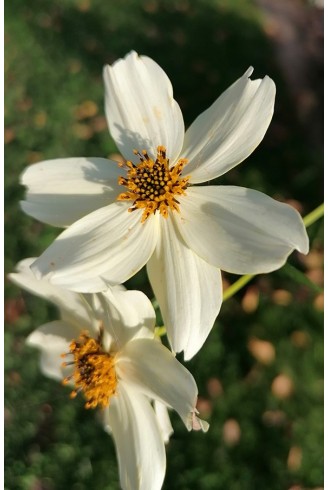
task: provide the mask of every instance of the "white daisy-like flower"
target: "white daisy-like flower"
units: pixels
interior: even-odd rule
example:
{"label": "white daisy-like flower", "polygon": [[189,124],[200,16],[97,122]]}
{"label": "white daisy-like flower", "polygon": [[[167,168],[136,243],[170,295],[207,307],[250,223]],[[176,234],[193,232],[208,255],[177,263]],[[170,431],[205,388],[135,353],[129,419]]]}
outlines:
{"label": "white daisy-like flower", "polygon": [[308,239],[301,217],[296,210],[257,191],[233,186],[195,185],[217,178],[247,158],[262,140],[272,118],[275,95],[275,83],[268,77],[251,81],[252,67],[216,100],[211,107],[198,117],[185,134],[183,118],[179,106],[173,97],[172,86],[165,72],[150,58],[132,52],[104,70],[107,121],[112,136],[127,162],[121,168],[114,162],[99,158],[75,158],[52,160],[32,165],[23,173],[22,182],[27,188],[26,200],[22,204],[23,210],[35,218],[53,225],[68,227],[31,267],[38,277],[47,276],[51,282],[77,291],[94,292],[106,288],[108,283],[123,283],[146,264],[150,281],[159,303],[171,346],[174,352],[184,351],[185,359],[190,359],[203,345],[219,312],[222,300],[221,269],[236,274],[253,274],[270,272],[281,267],[294,248],[303,253],[308,253]]}
{"label": "white daisy-like flower", "polygon": [[155,315],[152,305],[146,296],[139,291],[127,291],[121,286],[114,286],[103,293],[84,295],[62,289],[51,284],[46,280],[37,280],[30,270],[30,266],[34,259],[29,258],[18,263],[17,272],[8,275],[12,281],[25,289],[54,303],[60,310],[60,319],[40,326],[27,338],[27,343],[41,350],[41,370],[47,376],[71,385],[71,399],[80,393],[86,398],[86,408],[100,408],[104,427],[114,438],[119,466],[120,481],[123,490],[159,490],[163,482],[166,467],[165,444],[173,430],[167,412],[167,406],[175,409],[189,430],[193,429],[207,431],[209,425],[196,416],[197,385],[191,374],[154,335]]}

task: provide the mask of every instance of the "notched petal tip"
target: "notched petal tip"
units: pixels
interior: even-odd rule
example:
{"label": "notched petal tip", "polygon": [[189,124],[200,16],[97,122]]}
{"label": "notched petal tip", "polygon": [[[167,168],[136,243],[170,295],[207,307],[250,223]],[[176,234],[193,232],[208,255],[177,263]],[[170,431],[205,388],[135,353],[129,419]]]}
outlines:
{"label": "notched petal tip", "polygon": [[[273,80],[267,75],[265,75],[262,80],[262,83],[264,83],[267,91],[271,90],[272,91],[272,95],[275,95],[276,91],[276,86]],[[250,78],[254,71],[254,67],[250,66],[244,74],[243,77],[246,78]],[[253,82],[256,80],[251,80],[251,79],[248,81]]]}
{"label": "notched petal tip", "polygon": [[140,55],[134,50],[132,50],[128,52],[123,59],[127,59],[131,57],[138,58],[140,58]]}
{"label": "notched petal tip", "polygon": [[304,243],[304,248],[301,248],[300,251],[302,254],[307,255],[309,252],[310,247],[308,235],[306,238],[306,243]]}
{"label": "notched petal tip", "polygon": [[129,62],[130,58],[131,59],[134,61],[138,61],[142,58],[135,50],[131,50],[123,57],[118,59],[110,65],[105,65],[109,68],[114,68],[116,65],[121,64],[125,62]]}
{"label": "notched petal tip", "polygon": [[[272,78],[271,78],[267,75],[266,74],[262,81],[263,84],[265,84],[265,88],[267,93],[267,96],[270,97],[273,102],[274,103],[276,92],[276,87],[275,83]],[[272,113],[274,109],[273,105],[272,104]]]}
{"label": "notched petal tip", "polygon": [[291,213],[291,218],[294,219],[290,221],[290,228],[294,230],[293,238],[294,238],[293,242],[291,243],[292,249],[291,251],[296,250],[302,254],[307,255],[309,251],[310,244],[308,235],[303,219],[301,215],[294,207],[289,204],[285,204],[287,210]]}
{"label": "notched petal tip", "polygon": [[250,66],[246,71],[243,76],[249,78],[252,74],[254,70],[254,67]]}
{"label": "notched petal tip", "polygon": [[309,242],[309,238],[304,225],[303,226],[304,228],[302,233],[300,237],[299,244],[297,244],[295,248],[296,248],[297,251],[305,255],[307,255],[309,252],[310,243]]}
{"label": "notched petal tip", "polygon": [[189,431],[193,430],[198,431],[202,430],[201,431],[205,433],[208,431],[209,427],[209,423],[201,419],[196,415],[199,413],[195,408],[194,411],[190,413],[189,419],[188,421],[187,428]]}
{"label": "notched petal tip", "polygon": [[103,66],[103,78],[106,79],[106,77],[110,75],[111,70],[118,65],[128,61],[131,58],[137,59],[140,58],[140,57],[136,51],[132,50],[131,51],[127,53],[124,57],[118,59],[114,62],[111,64],[107,64]]}

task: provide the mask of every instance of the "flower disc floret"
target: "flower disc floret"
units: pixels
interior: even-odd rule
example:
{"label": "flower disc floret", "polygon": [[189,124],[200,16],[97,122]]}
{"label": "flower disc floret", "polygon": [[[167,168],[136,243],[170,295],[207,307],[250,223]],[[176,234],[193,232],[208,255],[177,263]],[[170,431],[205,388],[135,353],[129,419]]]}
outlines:
{"label": "flower disc floret", "polygon": [[72,375],[67,377],[63,380],[63,384],[67,384],[69,381],[74,380],[75,388],[71,393],[71,398],[75,398],[79,391],[83,391],[84,395],[87,401],[85,405],[86,409],[99,407],[104,408],[109,406],[110,399],[116,392],[117,381],[114,363],[114,357],[108,353],[103,351],[99,339],[90,338],[87,332],[82,332],[78,339],[72,341],[69,348],[70,352],[62,355],[65,357],[72,354],[75,360],[71,362],[64,362],[63,367],[74,365],[74,370]]}
{"label": "flower disc floret", "polygon": [[133,201],[133,206],[128,210],[131,212],[137,209],[143,209],[141,223],[145,222],[150,215],[158,210],[163,217],[167,218],[168,214],[168,209],[174,210],[179,212],[179,202],[175,197],[179,195],[184,195],[188,184],[189,177],[180,178],[184,166],[188,163],[188,159],[179,159],[177,163],[170,169],[169,164],[169,160],[166,155],[166,148],[163,146],[157,146],[157,157],[155,161],[149,156],[146,150],[139,151],[135,150],[134,153],[139,156],[140,162],[137,166],[130,161],[125,162],[127,169],[127,178],[120,177],[118,181],[119,184],[127,187],[128,191],[120,194],[117,199],[121,201]]}

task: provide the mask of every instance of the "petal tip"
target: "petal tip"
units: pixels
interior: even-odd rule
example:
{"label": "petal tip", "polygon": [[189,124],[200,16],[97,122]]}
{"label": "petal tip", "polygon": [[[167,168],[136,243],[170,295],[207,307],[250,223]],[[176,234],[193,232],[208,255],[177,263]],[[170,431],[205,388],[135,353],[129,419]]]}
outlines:
{"label": "petal tip", "polygon": [[244,75],[244,77],[249,78],[252,74],[254,70],[254,67],[252,66],[250,66],[247,70]]}
{"label": "petal tip", "polygon": [[198,411],[195,408],[194,411],[190,413],[190,418],[189,418],[187,427],[189,431],[193,430],[198,431],[202,430],[201,431],[205,433],[208,431],[209,427],[209,423],[201,419],[197,416]]}
{"label": "petal tip", "polygon": [[309,242],[309,238],[305,229],[305,227],[304,226],[304,231],[299,244],[296,248],[299,252],[305,255],[306,255],[309,253],[309,249],[310,245]]}
{"label": "petal tip", "polygon": [[264,82],[267,86],[267,90],[274,98],[276,94],[276,85],[272,78],[267,75],[266,74],[262,81],[262,83]]}
{"label": "petal tip", "polygon": [[301,215],[294,207],[289,204],[286,205],[291,209],[293,215],[294,223],[291,222],[291,227],[294,224],[294,235],[295,237],[293,247],[295,249],[302,254],[307,255],[309,251],[310,244],[308,234],[303,219]]}
{"label": "petal tip", "polygon": [[104,65],[103,70],[103,77],[105,78],[115,66],[120,65],[125,62],[128,62],[130,58],[131,59],[135,59],[135,60],[139,57],[138,53],[134,50],[130,50],[124,57],[120,58],[119,58],[111,64],[108,64]]}
{"label": "petal tip", "polygon": [[186,348],[183,355],[184,361],[190,361],[199,350],[201,346],[195,350],[195,348],[191,349]]}

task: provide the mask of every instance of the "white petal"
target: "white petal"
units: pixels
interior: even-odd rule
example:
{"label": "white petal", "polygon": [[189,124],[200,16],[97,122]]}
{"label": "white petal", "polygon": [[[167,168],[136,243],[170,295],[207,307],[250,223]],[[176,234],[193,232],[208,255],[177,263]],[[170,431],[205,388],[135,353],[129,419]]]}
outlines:
{"label": "white petal", "polygon": [[63,359],[61,355],[69,352],[69,345],[71,341],[79,336],[80,330],[76,327],[65,322],[58,321],[54,321],[43,325],[31,333],[28,337],[26,341],[28,345],[38,348],[41,352],[40,364],[41,370],[45,376],[58,380],[62,380],[66,375],[67,368],[62,368]]}
{"label": "white petal", "polygon": [[206,433],[208,431],[209,427],[209,423],[197,417],[197,415],[195,415],[199,413],[196,409],[191,415],[190,413],[190,426],[191,424],[193,430],[197,431],[200,430]]}
{"label": "white petal", "polygon": [[154,309],[151,302],[144,293],[140,291],[130,290],[122,290],[116,286],[103,293],[99,293],[99,297],[102,301],[103,307],[105,312],[104,321],[104,326],[116,343],[116,350],[120,350],[124,344],[134,338],[153,338],[156,317]]}
{"label": "white petal", "polygon": [[158,217],[153,215],[148,218],[145,223],[141,223],[142,209],[129,213],[127,203],[115,202],[88,215],[75,223],[63,232],[32,266],[32,270],[38,276],[47,276],[52,283],[60,285],[69,289],[85,292],[95,292],[107,289],[107,283],[120,283],[125,281],[137,272],[147,261],[154,250],[157,238]]}
{"label": "white petal", "polygon": [[176,410],[189,430],[193,429],[192,420],[195,415],[195,409],[197,397],[197,387],[194,379],[189,371],[181,364],[177,361],[170,351],[157,340],[143,339],[137,339],[126,344],[122,351],[117,354],[116,363],[116,370],[118,377],[126,382],[131,384],[151,398],[160,401]]}
{"label": "white petal", "polygon": [[174,431],[169,417],[168,410],[168,409],[165,404],[156,400],[154,402],[154,408],[159,425],[163,439],[166,444],[169,442],[170,437],[173,433]]}
{"label": "white petal", "polygon": [[105,427],[112,435],[114,439],[119,466],[120,483],[123,490],[160,490],[164,479],[166,466],[166,458],[164,444],[154,411],[148,399],[122,382],[118,385],[118,392],[116,397],[112,398],[109,408],[104,411],[104,419]]}
{"label": "white petal", "polygon": [[222,299],[222,291],[221,274],[219,270],[206,262],[196,254],[186,245],[170,216],[167,220],[161,219],[161,239],[158,244],[153,255],[147,265],[149,278],[156,297],[159,303],[170,343],[174,352],[184,351],[185,360],[191,359],[203,345],[212,327],[221,307]]}
{"label": "white petal", "polygon": [[264,136],[272,118],[276,91],[274,82],[268,77],[252,81],[248,78],[254,69],[250,69],[231,86],[215,101],[213,105],[198,117],[186,132],[182,156],[188,159],[189,163],[185,168],[185,173],[191,176],[190,182],[195,183],[204,182],[215,178],[225,173],[248,157],[262,140]]}
{"label": "white petal", "polygon": [[177,215],[176,220],[183,237],[190,247],[206,261],[228,272],[239,274],[253,274],[270,272],[281,267],[286,261],[291,252],[295,249],[303,253],[308,253],[308,239],[302,219],[298,212],[288,205],[274,200],[260,192],[240,187],[228,186],[201,186],[188,189],[188,196],[180,200],[181,215]]}
{"label": "white petal", "polygon": [[21,184],[27,187],[26,200],[21,202],[21,206],[24,212],[43,222],[56,226],[67,226],[89,213],[114,201],[121,190],[118,184],[118,177],[122,175],[122,171],[115,162],[101,158],[68,158],[45,161],[29,166],[23,173],[21,177]]}
{"label": "white petal", "polygon": [[51,284],[47,279],[37,279],[30,269],[31,264],[35,262],[36,258],[30,258],[20,261],[16,266],[16,271],[18,272],[8,274],[9,279],[14,283],[33,294],[43,298],[51,302],[59,308],[62,316],[67,321],[80,325],[80,328],[86,328],[90,322],[90,309],[86,303],[82,295],[75,293]]}
{"label": "white petal", "polygon": [[104,77],[106,97],[105,104],[106,114],[110,132],[118,147],[126,159],[133,160],[133,150],[147,149],[150,156],[154,157],[157,145],[164,145],[167,149],[167,154],[172,162],[178,158],[183,143],[184,131],[184,121],[179,106],[173,97],[172,86],[167,76],[157,63],[145,56],[138,56],[136,52],[132,51],[123,59],[116,61],[113,65],[104,67]]}

